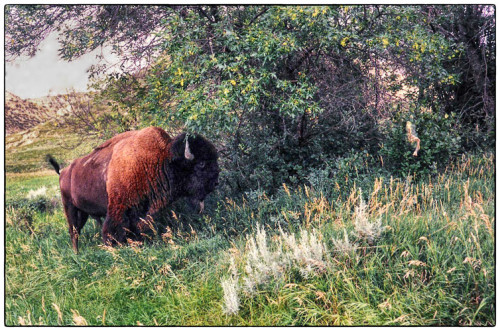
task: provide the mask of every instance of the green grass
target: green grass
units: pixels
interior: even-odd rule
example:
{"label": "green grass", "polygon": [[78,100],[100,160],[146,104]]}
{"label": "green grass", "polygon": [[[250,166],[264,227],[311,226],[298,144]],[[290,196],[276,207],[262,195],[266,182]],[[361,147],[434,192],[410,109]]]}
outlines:
{"label": "green grass", "polygon": [[[101,246],[100,228],[95,221],[89,220],[80,238],[80,255],[75,255],[72,251],[65,219],[60,206],[48,211],[29,209],[30,221],[26,223],[20,210],[9,207],[9,202],[23,201],[30,190],[57,185],[57,175],[6,175],[7,215],[5,231],[5,325],[33,324],[39,325],[214,325],[494,325],[496,318],[495,294],[494,181],[494,157],[485,155],[465,158],[450,167],[438,177],[415,183],[387,178],[371,182],[362,192],[372,221],[380,217],[386,231],[372,244],[354,238],[354,210],[359,204],[359,188],[352,185],[348,196],[336,182],[325,182],[321,191],[309,187],[289,188],[285,186],[273,198],[264,195],[237,199],[212,198],[205,216],[201,217],[185,211],[182,202],[174,206],[175,214],[167,217],[171,222],[190,223],[168,235],[156,234],[142,246],[127,246],[112,249]],[[256,224],[264,224],[271,246],[275,248],[278,224],[286,231],[317,230],[326,247],[326,270],[306,279],[293,268],[284,273],[283,278],[272,279],[258,287],[254,295],[245,295],[241,290],[239,311],[233,315],[225,315],[221,279],[230,275],[230,256],[234,257],[240,280],[245,276],[246,250],[246,234],[254,233]],[[336,251],[331,239],[343,237],[344,228],[359,246],[355,256],[347,257]]]}
{"label": "green grass", "polygon": [[59,186],[59,176],[53,171],[47,171],[43,172],[19,174],[6,173],[6,190],[7,198],[17,198],[22,197],[27,195],[30,190],[36,189],[44,186],[49,188],[50,187]]}

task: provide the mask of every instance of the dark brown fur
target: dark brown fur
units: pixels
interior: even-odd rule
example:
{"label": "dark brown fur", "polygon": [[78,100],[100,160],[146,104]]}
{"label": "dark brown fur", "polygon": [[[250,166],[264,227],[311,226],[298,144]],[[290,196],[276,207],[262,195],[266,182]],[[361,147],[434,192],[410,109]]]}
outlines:
{"label": "dark brown fur", "polygon": [[[106,217],[102,227],[103,242],[108,245],[125,242],[128,235],[140,240],[139,221],[149,215],[154,215],[180,197],[187,197],[198,203],[203,202],[206,195],[213,191],[218,183],[219,168],[217,164],[217,153],[215,147],[203,137],[196,135],[189,136],[189,146],[194,157],[193,161],[184,157],[185,133],[173,139],[161,128],[151,127],[141,130],[125,132],[114,137],[99,146],[90,154],[75,160],[60,172],[60,184],[62,199],[74,250],[78,253],[78,237],[89,216],[99,219]],[[58,170],[58,163],[49,156],[48,161]]]}

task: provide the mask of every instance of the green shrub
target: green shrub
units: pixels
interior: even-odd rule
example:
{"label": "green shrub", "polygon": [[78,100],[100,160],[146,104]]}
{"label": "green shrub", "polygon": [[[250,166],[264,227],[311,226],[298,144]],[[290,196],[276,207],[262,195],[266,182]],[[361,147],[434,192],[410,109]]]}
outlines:
{"label": "green shrub", "polygon": [[[483,127],[476,126],[464,125],[460,133],[461,136],[462,148],[465,151],[472,151],[476,150],[481,151],[491,151],[495,150],[496,132],[495,130],[488,130]],[[488,122],[490,127],[495,125],[495,117],[487,117],[484,121]]]}
{"label": "green shrub", "polygon": [[32,198],[13,198],[6,201],[6,205],[11,207],[15,209],[36,212],[52,212],[61,205],[59,199],[54,197],[52,198],[45,196],[37,196]]}
{"label": "green shrub", "polygon": [[[341,126],[336,131],[328,130],[329,123],[320,123],[312,132],[316,133],[306,141],[299,140],[292,132],[283,131],[275,128],[283,126],[278,123],[286,123],[285,127],[294,127],[294,119],[285,117],[281,117],[275,121],[256,118],[249,120],[248,127],[241,130],[240,139],[231,141],[227,146],[228,153],[220,158],[225,170],[221,178],[221,182],[228,195],[234,196],[240,193],[255,190],[262,190],[269,194],[273,194],[285,183],[293,186],[307,184],[311,174],[331,169],[330,173],[342,172],[339,176],[347,175],[351,179],[357,172],[356,168],[366,168],[366,161],[363,155],[375,152],[374,147],[370,139],[375,137],[373,132],[378,132],[375,123],[367,123],[363,126],[355,127],[349,133],[347,127]],[[338,170],[335,163],[339,161],[343,162]]]}
{"label": "green shrub", "polygon": [[340,197],[346,200],[354,187],[361,188],[363,192],[367,192],[371,190],[374,180],[378,178],[389,178],[390,176],[385,169],[380,167],[380,162],[374,155],[370,154],[366,151],[359,152],[352,150],[342,156],[332,159],[323,167],[310,170],[307,180],[307,185],[309,185],[317,191],[323,193],[328,199],[335,200]]}
{"label": "green shrub", "polygon": [[[388,125],[387,134],[382,147],[381,153],[384,163],[388,170],[395,175],[404,177],[410,175],[420,178],[424,176],[436,174],[438,170],[443,168],[454,158],[458,155],[460,149],[461,139],[459,132],[459,126],[453,113],[451,116],[428,112],[420,112],[413,115],[409,114],[397,114],[392,122]],[[420,149],[418,152],[418,156],[414,156],[415,144],[410,143],[407,138],[406,125],[407,121],[411,122],[416,127],[416,133],[420,140]]]}
{"label": "green shrub", "polygon": [[11,198],[6,201],[7,223],[15,228],[18,228],[33,231],[33,223],[38,213],[52,213],[61,206],[60,200],[54,197],[50,198],[44,195],[40,195],[30,198],[21,197]]}

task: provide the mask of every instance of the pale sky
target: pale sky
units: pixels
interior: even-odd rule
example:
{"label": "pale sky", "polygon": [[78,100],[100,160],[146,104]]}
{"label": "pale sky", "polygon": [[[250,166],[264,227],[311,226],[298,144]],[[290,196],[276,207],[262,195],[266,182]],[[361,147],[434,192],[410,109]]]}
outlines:
{"label": "pale sky", "polygon": [[[69,90],[73,89],[77,91],[87,91],[88,75],[87,71],[92,64],[97,64],[96,56],[100,50],[98,49],[71,62],[61,60],[58,56],[58,47],[57,36],[54,32],[45,39],[40,46],[40,49],[33,58],[19,58],[13,63],[7,62],[5,68],[5,89],[10,92],[22,98],[32,98],[65,93]],[[108,53],[107,58],[111,58]]]}

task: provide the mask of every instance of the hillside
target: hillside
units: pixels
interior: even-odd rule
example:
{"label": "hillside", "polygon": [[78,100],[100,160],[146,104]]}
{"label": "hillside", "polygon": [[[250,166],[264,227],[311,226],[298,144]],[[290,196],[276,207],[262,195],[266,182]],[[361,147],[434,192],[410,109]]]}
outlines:
{"label": "hillside", "polygon": [[91,93],[72,93],[64,95],[51,96],[29,99],[23,99],[11,93],[6,90],[5,107],[5,128],[6,132],[5,143],[5,172],[10,173],[29,172],[38,171],[50,168],[45,161],[45,154],[51,154],[64,164],[76,158],[89,152],[101,141],[91,136],[83,137],[70,126],[64,124],[63,117],[72,116],[72,110],[70,102],[75,103],[87,103],[90,99]]}
{"label": "hillside", "polygon": [[78,157],[88,153],[102,141],[92,137],[86,137],[84,140],[79,134],[74,132],[71,128],[58,126],[54,121],[48,121],[37,125],[31,128],[6,135],[5,140],[5,171],[8,173],[14,173],[33,172],[48,169],[52,169],[45,160],[45,156],[48,154],[54,155],[57,160],[65,164]]}
{"label": "hillside", "polygon": [[5,128],[6,132],[5,143],[5,169],[7,173],[18,172],[31,172],[50,168],[45,161],[45,154],[52,154],[63,163],[89,152],[95,146],[96,142],[89,138],[82,142],[82,137],[75,133],[71,128],[60,126],[54,119],[69,114],[71,107],[68,100],[88,100],[90,95],[83,93],[76,93],[69,95],[61,95],[30,99],[23,99],[9,92],[6,92],[5,105]]}
{"label": "hillside", "polygon": [[[39,124],[44,123],[56,117],[68,113],[71,109],[70,103],[68,101],[68,95],[64,95],[48,96],[40,98],[27,99],[23,99],[6,90],[5,97],[5,127],[7,135],[32,128]],[[88,99],[88,95],[84,93],[74,93],[73,95],[81,98]]]}

